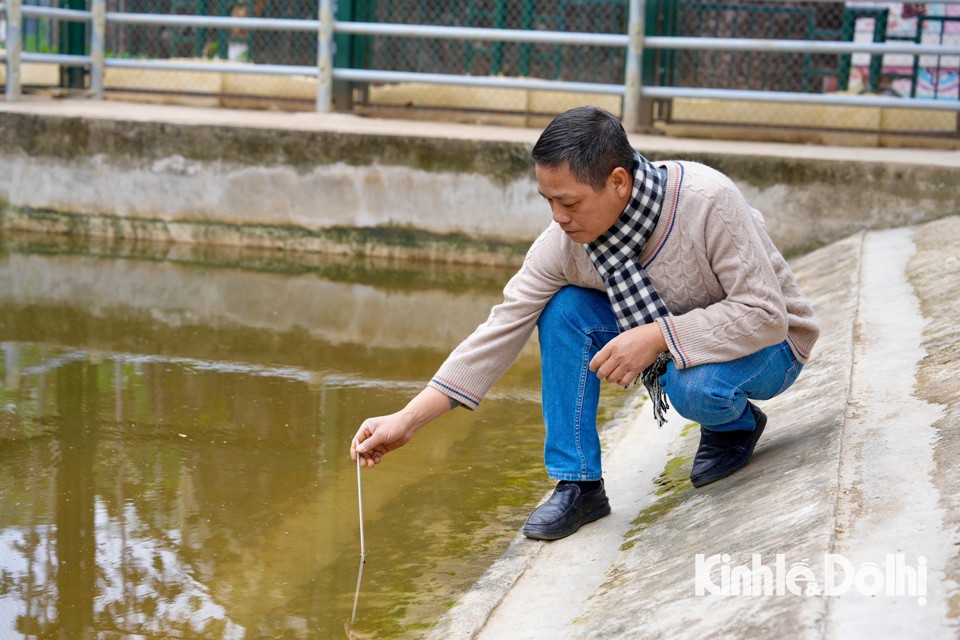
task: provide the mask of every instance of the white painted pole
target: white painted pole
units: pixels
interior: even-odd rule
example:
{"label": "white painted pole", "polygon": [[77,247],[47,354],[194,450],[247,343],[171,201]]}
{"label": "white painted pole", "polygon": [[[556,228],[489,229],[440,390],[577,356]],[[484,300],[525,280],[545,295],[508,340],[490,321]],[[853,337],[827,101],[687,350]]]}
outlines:
{"label": "white painted pole", "polygon": [[639,106],[640,102],[645,5],[644,0],[629,0],[628,29],[629,40],[626,56],[622,121],[627,131],[636,131],[639,127]]}
{"label": "white painted pole", "polygon": [[8,0],[6,8],[7,51],[6,62],[6,69],[7,75],[6,79],[5,96],[7,102],[14,102],[19,99],[21,92],[20,62],[22,47],[22,23],[21,0]]}
{"label": "white painted pole", "polygon": [[334,56],[333,23],[334,19],[333,0],[319,0],[319,23],[317,49],[317,82],[316,111],[326,113],[332,110],[333,56]]}
{"label": "white painted pole", "polygon": [[105,47],[106,11],[105,0],[92,0],[91,8],[92,14],[90,44],[91,68],[91,92],[94,99],[102,100],[104,96]]}

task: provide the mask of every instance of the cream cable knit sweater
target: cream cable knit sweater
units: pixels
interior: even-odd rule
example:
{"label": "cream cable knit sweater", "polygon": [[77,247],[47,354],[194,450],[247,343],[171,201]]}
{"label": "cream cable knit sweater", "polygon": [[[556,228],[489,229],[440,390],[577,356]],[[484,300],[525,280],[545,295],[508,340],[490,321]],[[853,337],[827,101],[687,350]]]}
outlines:
{"label": "cream cable knit sweater", "polygon": [[[750,207],[731,179],[706,166],[689,162],[656,163],[667,168],[666,195],[657,228],[641,253],[641,263],[672,314],[657,320],[678,368],[736,359],[787,339],[798,360],[805,363],[819,335],[819,326],[809,302],[804,298],[787,263],[767,235],[761,214]],[[486,320],[450,354],[429,385],[474,410],[486,393],[513,362],[532,333],[541,311],[557,290],[569,284],[604,291],[603,284],[584,247],[573,241],[553,222],[532,245],[518,273],[505,285],[503,302],[495,306]]]}

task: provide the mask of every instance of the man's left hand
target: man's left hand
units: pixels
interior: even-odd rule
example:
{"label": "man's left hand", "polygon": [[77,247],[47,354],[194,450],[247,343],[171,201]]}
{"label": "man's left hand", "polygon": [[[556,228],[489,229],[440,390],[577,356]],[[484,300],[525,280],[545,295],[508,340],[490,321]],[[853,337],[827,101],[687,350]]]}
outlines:
{"label": "man's left hand", "polygon": [[668,350],[665,340],[658,324],[652,323],[630,329],[613,338],[594,356],[589,365],[591,371],[595,371],[600,379],[625,387],[633,383],[644,370],[655,361],[659,354]]}

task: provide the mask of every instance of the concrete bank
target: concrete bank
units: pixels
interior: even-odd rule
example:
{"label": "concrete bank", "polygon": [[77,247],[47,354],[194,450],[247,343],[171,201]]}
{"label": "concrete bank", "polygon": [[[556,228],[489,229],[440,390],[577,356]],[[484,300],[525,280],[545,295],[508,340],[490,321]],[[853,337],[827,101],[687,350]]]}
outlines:
{"label": "concrete bank", "polygon": [[[519,262],[528,244],[550,219],[548,210],[537,194],[528,152],[540,131],[532,129],[370,119],[338,114],[279,113],[33,98],[0,107],[0,228],[94,235],[129,239],[205,243],[500,264]],[[633,143],[653,159],[677,158],[705,162],[729,174],[766,218],[771,234],[787,254],[797,254],[861,230],[913,224],[960,212],[955,186],[960,180],[960,151],[841,148],[783,144],[688,140],[635,135]]]}
{"label": "concrete bank", "polygon": [[735,476],[696,490],[687,477],[699,432],[675,416],[658,432],[646,407],[628,407],[605,434],[605,474],[615,512],[568,539],[546,544],[517,538],[504,557],[433,631],[435,638],[955,638],[960,628],[960,495],[954,464],[960,452],[960,327],[960,218],[952,217],[924,225],[856,234],[794,261],[792,266],[823,322],[823,335],[812,359],[791,391],[763,405],[770,421],[751,464]]}

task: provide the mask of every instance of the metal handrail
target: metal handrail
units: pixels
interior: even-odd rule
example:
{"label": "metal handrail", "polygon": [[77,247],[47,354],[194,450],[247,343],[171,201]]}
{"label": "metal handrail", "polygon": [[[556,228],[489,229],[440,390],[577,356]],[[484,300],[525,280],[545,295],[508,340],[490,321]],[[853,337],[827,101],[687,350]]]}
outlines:
{"label": "metal handrail", "polygon": [[223,62],[190,61],[184,60],[141,60],[121,58],[107,58],[104,65],[108,68],[147,69],[166,71],[235,73],[266,75],[305,76],[317,77],[317,68],[312,66],[277,65]]}
{"label": "metal handrail", "polygon": [[79,67],[91,64],[92,60],[91,56],[87,55],[63,54],[21,53],[20,58],[23,62],[40,63],[57,64],[63,66]]}
{"label": "metal handrail", "polygon": [[650,99],[687,98],[733,100],[797,104],[813,104],[892,108],[916,108],[918,103],[923,103],[923,109],[943,111],[960,111],[960,103],[956,101],[925,99],[911,99],[892,96],[826,94],[774,91],[760,91],[725,89],[703,89],[663,86],[654,86],[642,88],[643,96]]}
{"label": "metal handrail", "polygon": [[883,43],[816,40],[779,40],[734,38],[654,36],[649,36],[644,39],[644,48],[666,50],[704,50],[727,51],[752,51],[768,53],[852,54],[857,53],[883,54],[940,55],[953,56],[960,55],[960,45],[928,45],[905,42],[887,42]]}
{"label": "metal handrail", "polygon": [[232,29],[302,31],[315,32],[319,29],[320,24],[319,20],[301,19],[267,18],[165,14],[106,12],[106,19],[107,23],[170,26],[187,26]]}
{"label": "metal handrail", "polygon": [[540,44],[563,44],[579,46],[600,46],[625,48],[629,43],[629,35],[615,34],[506,29],[471,27],[459,27],[436,25],[416,25],[397,23],[371,23],[334,21],[335,32],[354,35],[372,35],[419,38],[454,39]]}
{"label": "metal handrail", "polygon": [[38,5],[21,5],[21,14],[25,17],[45,17],[56,18],[62,20],[79,22],[88,21],[92,18],[92,12],[87,10],[67,9],[52,7],[46,7]]}
{"label": "metal handrail", "polygon": [[359,82],[404,82],[512,89],[535,90],[557,90],[557,85],[562,83],[564,91],[597,94],[625,95],[625,86],[621,84],[610,84],[590,82],[560,82],[540,79],[490,76],[475,76],[393,71],[382,71],[359,69],[337,68],[333,72],[334,79]]}
{"label": "metal handrail", "polygon": [[[77,66],[90,65],[94,71],[92,84],[95,97],[102,97],[102,68],[122,68],[309,76],[318,78],[317,110],[330,110],[329,88],[331,79],[359,82],[409,82],[499,88],[566,91],[624,96],[625,124],[640,97],[647,100],[691,97],[771,102],[894,107],[960,111],[960,101],[889,97],[654,86],[640,86],[638,68],[642,49],[671,50],[753,51],[767,53],[853,54],[860,53],[875,55],[890,54],[960,56],[960,46],[923,44],[911,42],[863,42],[694,37],[642,36],[643,0],[629,0],[629,34],[573,33],[569,32],[342,21],[333,20],[331,0],[320,0],[320,20],[104,12],[104,0],[93,0],[93,11],[87,11],[26,5],[8,1],[0,4],[0,10],[8,15],[11,3],[16,6],[21,16],[90,22],[94,32],[108,23],[252,29],[311,32],[319,33],[317,66],[304,66],[107,58],[101,50],[91,56],[0,52],[0,60],[7,60],[8,72],[13,60]],[[469,40],[623,48],[627,49],[627,73],[623,84],[572,82],[527,78],[441,74],[361,69],[332,68],[332,37],[334,33],[357,35]],[[19,92],[17,73],[7,73],[7,100],[15,99]],[[960,0],[936,0],[940,3],[960,4]],[[934,0],[919,0],[923,5]]]}

